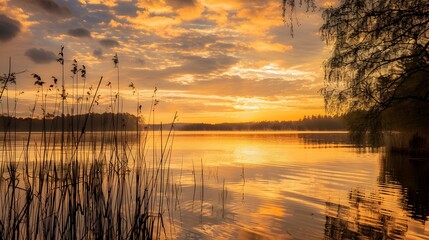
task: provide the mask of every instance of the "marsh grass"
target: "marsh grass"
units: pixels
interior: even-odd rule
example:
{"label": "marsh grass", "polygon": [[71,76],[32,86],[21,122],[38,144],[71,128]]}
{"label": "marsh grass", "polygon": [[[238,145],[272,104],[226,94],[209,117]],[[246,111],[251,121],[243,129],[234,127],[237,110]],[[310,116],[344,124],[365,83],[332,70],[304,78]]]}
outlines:
{"label": "marsh grass", "polygon": [[[66,89],[64,67],[64,52],[62,47],[57,60],[60,64],[62,73],[60,87],[57,78],[52,77],[54,82],[47,89],[47,85],[39,75],[33,74],[37,91],[30,115],[32,120],[37,110],[42,110],[43,130],[36,133],[32,131],[32,121],[30,120],[27,133],[18,133],[9,118],[4,118],[1,146],[0,179],[0,239],[148,239],[169,238],[173,228],[169,206],[176,202],[174,189],[169,187],[172,183],[170,168],[174,131],[175,116],[169,129],[157,131],[150,125],[141,126],[142,110],[138,96],[136,103],[137,122],[126,122],[120,110],[121,98],[118,85],[116,94],[110,90],[110,115],[106,115],[106,121],[113,126],[114,131],[87,132],[88,125],[95,124],[90,117],[100,98],[98,91],[104,85],[102,76],[95,87],[87,89],[85,65],[79,68],[77,61],[72,62],[72,89]],[[9,73],[2,76],[1,100],[3,116],[16,117],[17,95],[10,97],[9,92],[17,76],[9,69]],[[147,120],[155,125],[155,110],[157,103],[155,89]],[[79,115],[77,122],[64,121],[67,112]],[[119,84],[119,61],[116,54],[113,60],[118,70],[117,80]],[[137,128],[133,131],[126,131],[126,124],[136,124]],[[57,118],[48,124],[45,120],[52,116]],[[53,109],[52,113],[48,113],[48,109]],[[138,92],[132,84],[134,92]]]}

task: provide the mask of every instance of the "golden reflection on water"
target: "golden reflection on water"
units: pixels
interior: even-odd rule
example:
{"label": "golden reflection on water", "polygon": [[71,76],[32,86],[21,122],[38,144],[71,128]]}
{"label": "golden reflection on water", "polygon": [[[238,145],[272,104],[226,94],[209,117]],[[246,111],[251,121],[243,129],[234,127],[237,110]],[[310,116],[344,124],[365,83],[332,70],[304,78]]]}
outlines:
{"label": "golden reflection on water", "polygon": [[[355,148],[348,142],[346,133],[257,132],[228,132],[176,133],[172,165],[175,171],[180,171],[183,192],[181,200],[181,212],[182,220],[177,223],[183,228],[192,230],[178,233],[176,238],[183,239],[261,239],[265,238],[280,239],[343,239],[356,238],[427,239],[427,208],[429,203],[411,203],[415,197],[410,191],[420,191],[427,195],[427,187],[417,185],[404,180],[397,180],[401,169],[387,160],[382,148],[379,152],[365,151]],[[407,205],[420,204],[420,210],[424,204],[426,215],[414,211]],[[396,170],[396,180],[391,181],[392,173],[386,171],[387,166]],[[411,174],[416,174],[415,169],[408,169]],[[204,190],[204,198],[202,203],[201,194]],[[412,179],[409,175],[403,179]],[[200,185],[203,177],[204,185]]]}
{"label": "golden reflection on water", "polygon": [[[356,148],[348,142],[347,134],[343,132],[176,132],[174,142],[170,167],[172,196],[165,216],[174,219],[174,224],[166,230],[176,239],[429,239],[428,217],[429,213],[429,162],[411,160],[406,156],[385,154],[383,148],[377,151]],[[88,151],[81,154],[92,154]]]}

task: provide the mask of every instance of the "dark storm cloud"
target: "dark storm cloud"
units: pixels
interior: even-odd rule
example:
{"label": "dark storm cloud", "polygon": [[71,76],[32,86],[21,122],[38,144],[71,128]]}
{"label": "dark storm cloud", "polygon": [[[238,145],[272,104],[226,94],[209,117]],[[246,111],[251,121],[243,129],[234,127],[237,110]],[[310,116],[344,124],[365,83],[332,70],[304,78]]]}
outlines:
{"label": "dark storm cloud", "polygon": [[67,33],[68,35],[76,37],[86,37],[91,38],[91,31],[90,33],[87,29],[83,28],[72,28],[74,29],[69,29]]}
{"label": "dark storm cloud", "polygon": [[14,38],[20,31],[21,26],[20,22],[17,21],[6,16],[2,14],[0,14],[0,40],[1,42],[5,42],[10,40]]}
{"label": "dark storm cloud", "polygon": [[119,42],[115,40],[111,39],[103,39],[98,42],[102,45],[102,46],[110,48],[114,47],[118,47],[119,46]]}
{"label": "dark storm cloud", "polygon": [[97,49],[93,51],[93,55],[98,58],[102,58],[103,54],[103,53],[101,49]]}
{"label": "dark storm cloud", "polygon": [[31,4],[35,5],[49,13],[55,15],[62,17],[70,17],[72,14],[69,8],[64,6],[59,5],[56,1],[52,0],[28,0],[30,1],[24,0],[20,0],[21,3],[30,4]]}
{"label": "dark storm cloud", "polygon": [[25,55],[31,59],[34,63],[43,64],[49,63],[55,61],[57,56],[56,55],[56,54],[50,51],[45,50],[42,48],[36,49],[38,48],[30,48],[32,49],[28,49],[25,53]]}

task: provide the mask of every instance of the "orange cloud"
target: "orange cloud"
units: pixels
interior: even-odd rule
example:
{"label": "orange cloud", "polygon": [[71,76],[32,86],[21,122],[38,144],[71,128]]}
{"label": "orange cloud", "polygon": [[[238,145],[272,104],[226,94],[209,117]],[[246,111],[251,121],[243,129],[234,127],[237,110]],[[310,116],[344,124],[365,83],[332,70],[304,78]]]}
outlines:
{"label": "orange cloud", "polygon": [[190,20],[195,19],[200,17],[204,10],[204,6],[200,4],[197,4],[195,5],[183,8],[181,8],[176,11],[179,16],[180,19],[183,20]]}
{"label": "orange cloud", "polygon": [[9,7],[8,5],[8,1],[6,0],[0,0],[0,13],[5,13],[7,17],[8,16],[20,22],[22,28],[21,31],[26,31],[29,27],[38,23],[38,22],[29,20],[30,16],[30,14],[25,11],[21,8],[17,7]]}
{"label": "orange cloud", "polygon": [[175,29],[175,27],[180,25],[182,21],[179,19],[169,16],[159,15],[155,15],[147,11],[137,11],[137,17],[131,17],[127,16],[123,18],[129,23],[131,28],[139,30],[144,30],[158,35],[162,37],[167,38],[174,36],[180,35],[180,29]]}
{"label": "orange cloud", "polygon": [[264,52],[268,51],[279,52],[285,52],[290,50],[293,49],[293,46],[289,45],[285,45],[277,43],[270,43],[263,41],[258,41],[250,44],[250,48],[251,47],[257,51],[261,51]]}
{"label": "orange cloud", "polygon": [[[116,51],[120,55],[121,77],[121,87],[125,88],[131,81],[141,89],[152,89],[157,85],[161,102],[159,107],[165,111],[168,120],[177,109],[181,115],[198,122],[273,120],[298,118],[304,114],[323,112],[323,101],[317,92],[322,83],[321,64],[324,57],[329,53],[329,49],[325,48],[316,33],[321,22],[320,13],[310,13],[310,18],[301,11],[297,12],[297,17],[303,19],[293,39],[282,21],[280,2],[275,0],[143,0],[136,1],[112,0],[79,0],[81,4],[73,7],[73,14],[77,17],[53,23],[47,20],[42,11],[29,5],[17,5],[15,1],[0,0],[0,11],[7,13],[22,24],[22,31],[12,40],[7,42],[8,47],[4,49],[4,56],[14,55],[21,68],[47,76],[58,75],[59,67],[35,66],[23,55],[30,45],[57,53],[60,45],[66,45],[66,55],[68,60],[75,58],[88,67],[88,78],[103,75],[107,81],[115,78],[115,71],[112,66],[111,58]],[[84,28],[91,32],[92,38],[81,40],[66,34],[70,28]],[[7,66],[7,59],[0,58],[0,66]],[[152,91],[142,98],[151,98]],[[126,98],[132,102],[131,95]]]}
{"label": "orange cloud", "polygon": [[81,0],[79,1],[83,4],[99,4],[104,5],[109,7],[113,7],[117,5],[117,1],[115,0]]}

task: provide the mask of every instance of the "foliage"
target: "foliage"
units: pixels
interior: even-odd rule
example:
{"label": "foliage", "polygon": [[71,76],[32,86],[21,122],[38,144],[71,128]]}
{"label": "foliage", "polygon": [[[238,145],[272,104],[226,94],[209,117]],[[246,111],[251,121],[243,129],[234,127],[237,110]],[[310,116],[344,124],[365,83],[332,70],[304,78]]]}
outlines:
{"label": "foliage", "polygon": [[344,130],[345,128],[342,117],[322,116],[318,115],[309,117],[305,116],[303,119],[296,121],[266,121],[258,122],[236,123],[228,123],[212,124],[202,123],[186,124],[182,126],[177,126],[178,130],[191,131],[262,131],[269,130],[274,131],[303,130],[322,131],[326,130],[327,131]]}
{"label": "foliage", "polygon": [[284,20],[284,22],[290,26],[290,31],[292,36],[293,36],[294,26],[295,21],[294,20],[294,15],[297,4],[300,7],[305,6],[307,12],[310,11],[314,11],[316,8],[315,0],[282,0],[282,16]]}
{"label": "foliage", "polygon": [[[345,120],[352,142],[358,145],[366,145],[366,141],[367,139],[370,146],[379,146],[383,143],[382,140],[381,128],[382,130],[381,122],[379,118],[376,113],[359,110],[355,111],[349,113],[344,116]],[[369,131],[369,135],[367,137],[367,131]]]}
{"label": "foliage", "polygon": [[[116,129],[113,125],[113,121],[118,115],[114,113],[109,113],[94,113],[75,115],[68,115],[70,114],[64,115],[65,131],[71,131],[74,129],[78,129],[78,126],[83,126],[86,118],[88,114],[88,123],[86,126],[86,131],[92,132],[97,131],[109,131],[120,130],[133,131],[137,130],[137,127],[142,128],[145,126],[142,119],[134,115],[127,113],[120,113],[121,121],[123,124]],[[28,132],[29,123],[32,122],[32,130],[37,132],[48,131],[55,131],[57,125],[59,125],[61,121],[61,116],[46,115],[45,119],[29,118],[18,118],[7,116],[0,116],[0,131],[8,132],[8,125],[14,126],[16,132]],[[138,122],[138,126],[134,124]]]}
{"label": "foliage", "polygon": [[428,82],[429,62],[429,2],[424,0],[341,0],[338,6],[327,9],[323,12],[324,23],[321,29],[322,38],[333,47],[332,56],[324,63],[325,73],[325,86],[321,91],[325,99],[326,106],[329,111],[337,113],[350,113],[356,111],[366,114],[360,123],[369,123],[362,130],[379,129],[380,122],[389,120],[391,124],[400,126],[406,123],[394,123],[403,108],[412,109],[414,116],[406,116],[409,121],[419,117],[412,125],[423,126],[423,119],[428,120],[429,116],[417,109],[429,108],[429,86]]}

